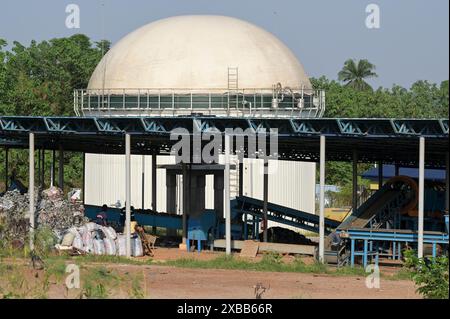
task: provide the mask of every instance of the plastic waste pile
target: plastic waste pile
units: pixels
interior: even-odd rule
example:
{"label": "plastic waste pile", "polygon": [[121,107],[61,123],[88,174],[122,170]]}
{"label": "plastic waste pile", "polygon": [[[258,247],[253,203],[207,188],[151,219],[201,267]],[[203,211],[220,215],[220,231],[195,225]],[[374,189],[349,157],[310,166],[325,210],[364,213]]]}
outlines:
{"label": "plastic waste pile", "polygon": [[[118,234],[111,226],[102,226],[92,222],[90,222],[80,227],[70,227],[65,233],[60,244],[56,245],[56,248],[60,250],[76,249],[85,253],[97,255],[122,256],[126,256],[126,235]],[[131,237],[131,255],[135,257],[143,256],[143,248],[141,240],[138,236]]]}
{"label": "plastic waste pile", "polygon": [[[29,197],[27,192],[23,196],[19,190],[13,190],[5,193],[0,199],[0,222],[1,226],[0,237],[0,241],[6,242],[11,241],[24,242],[29,228],[29,224],[28,220],[29,216]],[[37,201],[37,192],[35,192],[35,201]]]}
{"label": "plastic waste pile", "polygon": [[[64,200],[63,191],[56,187],[52,187],[39,193],[38,189],[35,190],[36,215],[37,227],[47,227],[53,231],[57,238],[61,239],[63,232],[67,229],[74,226],[81,226],[89,221],[84,215],[84,209],[83,205],[75,201]],[[1,227],[0,236],[0,240],[17,241],[24,243],[29,229],[29,197],[27,192],[23,195],[17,190],[13,190],[5,193],[0,199],[0,221]]]}
{"label": "plastic waste pile", "polygon": [[81,226],[90,220],[84,216],[84,207],[80,202],[65,200],[63,194],[62,190],[56,187],[52,187],[41,192],[41,199],[39,202],[37,209],[37,222],[39,226],[45,226],[53,230],[57,237],[61,238],[63,233],[69,228],[75,226]]}

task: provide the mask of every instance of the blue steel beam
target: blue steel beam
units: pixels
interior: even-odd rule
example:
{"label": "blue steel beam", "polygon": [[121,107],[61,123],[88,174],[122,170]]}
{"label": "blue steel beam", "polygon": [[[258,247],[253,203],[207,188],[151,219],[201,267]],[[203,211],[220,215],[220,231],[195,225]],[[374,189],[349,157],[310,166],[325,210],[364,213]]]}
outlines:
{"label": "blue steel beam", "polygon": [[167,117],[38,117],[0,116],[0,127],[2,131],[25,132],[31,131],[38,132],[93,132],[95,123],[98,133],[129,133],[133,134],[140,133],[165,133],[174,128],[184,128],[191,132],[195,125],[199,131],[207,131],[213,128],[223,132],[228,128],[235,129],[239,128],[243,130],[252,129],[256,132],[268,132],[272,129],[277,129],[282,136],[296,136],[321,134],[335,136],[366,136],[370,137],[411,136],[443,137],[448,136],[448,119],[425,120],[415,119],[295,119],[269,118],[265,119],[257,118],[231,118],[207,116]]}
{"label": "blue steel beam", "polygon": [[[408,232],[403,230],[393,231],[384,231],[380,230],[374,231],[370,229],[350,229],[345,231],[346,234],[348,234],[348,238],[352,239],[363,240],[388,241],[405,242],[417,242],[418,238],[418,234],[415,232]],[[432,243],[449,244],[449,236],[447,233],[429,232],[424,232],[424,242],[428,243]]]}

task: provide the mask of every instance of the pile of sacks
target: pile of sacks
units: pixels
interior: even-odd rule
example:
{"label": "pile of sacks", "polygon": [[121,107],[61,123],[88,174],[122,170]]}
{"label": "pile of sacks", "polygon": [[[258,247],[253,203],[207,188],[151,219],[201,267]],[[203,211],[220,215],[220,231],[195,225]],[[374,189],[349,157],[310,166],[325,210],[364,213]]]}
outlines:
{"label": "pile of sacks", "polygon": [[[56,248],[60,250],[75,249],[87,253],[97,255],[122,256],[126,256],[126,235],[117,234],[113,227],[103,226],[90,222],[80,227],[72,227],[67,230],[62,239],[61,244],[56,245]],[[131,237],[131,255],[135,257],[143,256],[143,248],[141,240],[138,236]]]}

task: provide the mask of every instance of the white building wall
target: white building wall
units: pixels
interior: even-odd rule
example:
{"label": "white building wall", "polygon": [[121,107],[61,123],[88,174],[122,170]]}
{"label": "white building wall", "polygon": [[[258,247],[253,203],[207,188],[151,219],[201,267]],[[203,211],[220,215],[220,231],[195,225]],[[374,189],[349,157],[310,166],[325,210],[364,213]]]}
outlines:
{"label": "white building wall", "polygon": [[[269,160],[269,201],[281,205],[311,213],[315,213],[315,163],[283,161],[277,161]],[[106,204],[113,207],[118,201],[121,207],[125,205],[125,159],[123,155],[86,154],[85,189],[85,204],[98,205]],[[146,209],[151,208],[152,162],[152,156],[131,155],[131,189],[132,207],[141,208],[142,204],[142,158],[145,157],[144,175],[145,179],[144,190],[144,204]],[[253,159],[244,159],[244,195],[263,200],[263,160]],[[166,190],[165,169],[157,169],[157,176],[158,189],[157,194],[157,210],[162,212],[166,211]],[[213,176],[207,176],[205,196],[206,208],[213,209]],[[174,163],[176,158],[169,156],[157,156],[157,165]],[[177,196],[178,200],[177,211],[180,212],[182,203],[181,184],[181,175],[178,179],[179,186]],[[231,196],[236,196],[238,190],[237,185],[232,184]],[[219,163],[223,163],[223,156],[219,157]],[[277,223],[269,222],[269,226],[275,226]],[[288,228],[293,228],[283,225],[277,225]]]}

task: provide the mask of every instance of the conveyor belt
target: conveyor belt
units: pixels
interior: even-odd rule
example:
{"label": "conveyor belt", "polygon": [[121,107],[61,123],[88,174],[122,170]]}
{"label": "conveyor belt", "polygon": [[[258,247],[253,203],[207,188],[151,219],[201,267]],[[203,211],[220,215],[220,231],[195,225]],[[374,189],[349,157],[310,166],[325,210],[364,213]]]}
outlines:
{"label": "conveyor belt", "polygon": [[[268,203],[268,220],[296,227],[318,233],[319,231],[319,216],[272,203]],[[263,218],[263,201],[251,197],[241,196],[232,201],[231,207],[234,212],[250,214],[250,215],[255,216],[261,219]],[[334,229],[338,227],[340,223],[337,221],[326,218],[325,223],[326,233],[330,233]]]}
{"label": "conveyor belt", "polygon": [[390,189],[384,189],[376,193],[363,205],[359,208],[357,213],[351,215],[343,221],[339,228],[339,229],[358,228],[362,228],[368,225],[372,219],[374,217],[387,205],[396,199],[400,194],[400,190]]}

